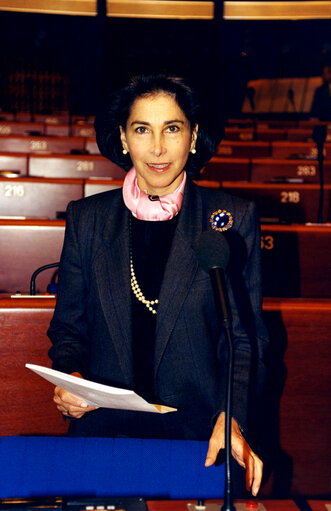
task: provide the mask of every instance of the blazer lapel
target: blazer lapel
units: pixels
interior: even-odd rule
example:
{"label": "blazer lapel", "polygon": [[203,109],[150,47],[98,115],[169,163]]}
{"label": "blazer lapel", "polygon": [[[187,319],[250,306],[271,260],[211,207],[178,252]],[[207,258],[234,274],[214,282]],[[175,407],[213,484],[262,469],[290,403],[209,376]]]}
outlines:
{"label": "blazer lapel", "polygon": [[156,375],[160,363],[165,349],[184,301],[188,293],[197,270],[198,264],[194,248],[196,247],[202,230],[202,202],[198,187],[188,180],[185,190],[182,207],[179,215],[178,222],[165,272],[160,294],[157,319],[155,346],[155,361],[154,374]]}
{"label": "blazer lapel", "polygon": [[121,198],[119,203],[113,204],[107,213],[107,218],[103,234],[103,245],[94,261],[94,267],[101,304],[111,337],[118,355],[119,364],[127,384],[132,386],[133,376],[132,345],[131,308],[129,261],[129,245],[130,241],[129,222],[129,213]]}

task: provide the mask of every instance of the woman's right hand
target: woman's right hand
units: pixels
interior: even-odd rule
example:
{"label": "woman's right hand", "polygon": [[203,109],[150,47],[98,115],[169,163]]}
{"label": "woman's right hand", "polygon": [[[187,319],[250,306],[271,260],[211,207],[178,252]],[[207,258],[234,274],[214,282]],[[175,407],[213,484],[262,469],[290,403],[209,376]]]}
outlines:
{"label": "woman's right hand", "polygon": [[[81,418],[85,413],[96,409],[99,407],[90,406],[80,398],[64,390],[59,387],[55,387],[53,400],[56,404],[58,409],[63,415],[67,417],[71,417],[77,419]],[[72,373],[72,375],[78,377],[83,378],[79,373]]]}

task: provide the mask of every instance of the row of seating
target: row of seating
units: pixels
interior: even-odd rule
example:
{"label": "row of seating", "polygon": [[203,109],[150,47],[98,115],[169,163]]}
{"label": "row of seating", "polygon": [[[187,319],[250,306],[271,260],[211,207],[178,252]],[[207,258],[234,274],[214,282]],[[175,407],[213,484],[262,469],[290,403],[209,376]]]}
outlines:
{"label": "row of seating", "polygon": [[[125,175],[124,170],[100,155],[76,155],[17,153],[0,152],[0,175],[7,177],[22,176],[56,178],[104,178],[123,179]],[[260,182],[293,180],[299,182],[318,183],[319,179],[318,164],[316,160],[293,159],[247,158],[227,158],[216,156],[201,170],[202,179],[219,181],[230,180]],[[325,183],[331,182],[331,159],[324,162],[325,174]]]}
{"label": "row of seating", "polygon": [[2,135],[0,138],[0,152],[34,153],[53,153],[68,154],[72,153],[85,154],[100,154],[96,142],[95,138],[85,137],[64,137],[56,136],[52,137],[27,135]]}
{"label": "row of seating", "polygon": [[[76,136],[91,137],[95,136],[95,131],[92,124],[82,122],[74,124],[65,123],[30,122],[4,121],[0,121],[0,135],[29,135],[52,136]],[[254,127],[230,126],[225,128],[225,140],[234,140],[251,141],[255,140],[266,141],[272,141],[283,140],[304,142],[312,140],[312,128],[266,128],[262,125],[258,125]],[[331,130],[327,130],[327,141],[331,141]]]}
{"label": "row of seating", "polygon": [[91,137],[95,136],[95,131],[92,124],[84,123],[69,124],[67,123],[55,123],[33,122],[0,121],[0,135],[27,135],[50,136],[73,136]]}
{"label": "row of seating", "polygon": [[[329,249],[331,226],[308,226],[262,225],[262,235],[261,240],[264,289],[264,296],[303,297],[331,297],[331,279]],[[0,293],[12,293],[16,291],[23,293],[29,292],[30,277],[37,268],[49,263],[57,262],[60,257],[64,234],[65,220],[30,219],[24,220],[0,219]],[[44,293],[56,273],[56,269],[49,269],[37,276],[37,292]]]}
{"label": "row of seating", "polygon": [[0,111],[0,122],[5,121],[28,122],[38,122],[48,124],[77,124],[75,123],[93,124],[94,120],[94,116],[75,115],[71,115],[67,112],[57,114],[51,113],[42,113],[20,112],[6,112]]}
{"label": "row of seating", "polygon": [[[73,153],[88,154],[100,154],[94,137],[65,137],[59,136],[49,137],[45,136],[3,135],[0,138],[0,152],[33,153],[39,153],[43,154],[47,153],[68,154]],[[216,151],[216,155],[224,157],[253,158],[261,158],[270,157],[277,158],[316,159],[317,155],[317,151],[316,144],[312,142],[301,142],[279,141],[270,142],[260,141],[247,141],[223,140],[219,145]],[[326,159],[331,159],[331,143],[326,143],[324,155]]]}
{"label": "row of seating", "polygon": [[313,129],[317,125],[326,125],[328,129],[331,129],[331,123],[326,121],[319,121],[316,119],[283,119],[279,118],[273,119],[262,119],[258,117],[246,117],[244,118],[231,118],[227,120],[227,126],[246,127],[246,128],[253,127],[258,127],[266,129],[269,128],[288,129],[292,128],[307,129]]}
{"label": "row of seating", "polygon": [[[279,128],[263,128],[259,126],[255,128],[229,127],[225,127],[225,140],[234,140],[251,141],[255,140],[266,141],[279,141],[283,140],[301,142],[305,142],[312,141],[312,129],[307,128],[303,129],[293,128],[289,129]],[[327,130],[326,140],[331,142],[331,130]],[[1,124],[0,126],[0,134],[1,132]]]}
{"label": "row of seating", "polygon": [[[116,179],[71,179],[30,177],[11,179],[0,177],[0,216],[14,216],[55,218],[63,217],[66,205],[71,200],[75,200],[122,186],[123,181]],[[222,187],[228,192],[246,199],[255,201],[258,205],[262,222],[283,223],[297,223],[316,222],[318,213],[320,192],[319,185],[315,184],[273,183],[249,183],[238,181],[206,181],[197,182],[203,186],[216,187]],[[331,184],[326,184],[324,191],[323,221],[331,221]]]}
{"label": "row of seating", "polygon": [[[316,144],[312,142],[302,142],[280,141],[269,142],[261,141],[235,141],[223,140],[217,147],[216,154],[223,157],[263,158],[268,157],[277,158],[293,158],[316,159],[318,154],[317,151]],[[327,159],[331,159],[331,143],[326,143],[324,147],[324,157]]]}

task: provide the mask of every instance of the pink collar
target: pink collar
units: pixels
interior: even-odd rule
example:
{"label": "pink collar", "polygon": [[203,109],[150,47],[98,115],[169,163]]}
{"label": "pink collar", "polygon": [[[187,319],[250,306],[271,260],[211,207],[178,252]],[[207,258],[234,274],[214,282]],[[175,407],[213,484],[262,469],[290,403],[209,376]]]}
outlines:
{"label": "pink collar", "polygon": [[127,174],[124,180],[122,192],[125,205],[137,219],[151,221],[163,221],[172,219],[173,217],[177,215],[181,208],[186,180],[186,171],[183,172],[183,178],[181,183],[175,191],[169,194],[160,197],[148,195],[146,191],[141,191],[137,184],[136,171],[133,166]]}

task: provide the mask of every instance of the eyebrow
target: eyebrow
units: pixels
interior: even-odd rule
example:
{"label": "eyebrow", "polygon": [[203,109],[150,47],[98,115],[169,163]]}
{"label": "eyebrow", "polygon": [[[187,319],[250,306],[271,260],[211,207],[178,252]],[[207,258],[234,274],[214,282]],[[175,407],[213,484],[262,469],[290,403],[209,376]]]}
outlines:
{"label": "eyebrow", "polygon": [[[165,122],[164,125],[170,125],[168,124],[179,123],[184,124],[184,121],[183,121],[179,119],[173,119],[175,120],[170,120]],[[145,121],[141,121],[137,120],[132,122],[131,125],[132,127],[135,124],[137,124],[149,126],[151,124]]]}

